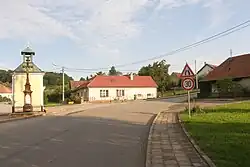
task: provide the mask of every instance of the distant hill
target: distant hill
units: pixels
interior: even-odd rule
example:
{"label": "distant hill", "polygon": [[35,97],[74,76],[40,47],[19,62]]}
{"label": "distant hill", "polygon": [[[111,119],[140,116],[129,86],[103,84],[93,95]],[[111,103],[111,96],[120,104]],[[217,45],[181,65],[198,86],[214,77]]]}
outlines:
{"label": "distant hill", "polygon": [[[62,85],[62,74],[60,73],[50,72],[46,72],[44,78],[44,86],[49,87],[51,86]],[[12,82],[12,72],[14,71],[8,70],[9,71],[4,70],[0,70],[0,83],[5,83],[3,84],[10,85]],[[65,76],[65,84],[67,84],[68,85],[70,80],[73,80],[73,78],[69,76],[66,73]]]}

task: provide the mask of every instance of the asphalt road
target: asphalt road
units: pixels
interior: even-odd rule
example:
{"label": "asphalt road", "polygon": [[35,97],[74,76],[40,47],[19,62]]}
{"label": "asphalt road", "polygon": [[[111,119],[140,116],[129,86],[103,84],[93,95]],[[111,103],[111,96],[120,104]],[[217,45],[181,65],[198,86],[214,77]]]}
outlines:
{"label": "asphalt road", "polygon": [[154,117],[159,111],[166,110],[170,104],[169,102],[149,101],[147,102],[137,102],[126,104],[121,104],[89,109],[81,113],[75,114],[68,116],[49,116],[0,124],[0,167],[84,167],[145,167],[145,156],[148,133],[151,122]]}

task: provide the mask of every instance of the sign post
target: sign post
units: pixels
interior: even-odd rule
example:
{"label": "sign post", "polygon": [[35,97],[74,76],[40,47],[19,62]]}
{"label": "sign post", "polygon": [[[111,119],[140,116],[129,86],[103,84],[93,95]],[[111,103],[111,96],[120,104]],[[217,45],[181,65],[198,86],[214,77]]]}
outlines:
{"label": "sign post", "polygon": [[191,111],[190,92],[193,88],[194,90],[195,84],[195,82],[193,78],[195,76],[193,72],[188,64],[186,64],[182,72],[181,77],[183,78],[182,81],[182,86],[184,90],[187,90],[188,98],[188,106],[189,114],[189,118],[191,118]]}

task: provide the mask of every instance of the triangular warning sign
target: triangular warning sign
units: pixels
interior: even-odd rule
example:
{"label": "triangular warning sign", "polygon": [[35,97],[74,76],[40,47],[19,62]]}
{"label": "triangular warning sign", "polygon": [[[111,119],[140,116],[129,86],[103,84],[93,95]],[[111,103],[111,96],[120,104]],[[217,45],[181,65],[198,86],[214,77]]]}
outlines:
{"label": "triangular warning sign", "polygon": [[184,77],[182,78],[189,77],[194,77],[195,75],[192,70],[188,64],[186,64],[182,72],[180,77]]}

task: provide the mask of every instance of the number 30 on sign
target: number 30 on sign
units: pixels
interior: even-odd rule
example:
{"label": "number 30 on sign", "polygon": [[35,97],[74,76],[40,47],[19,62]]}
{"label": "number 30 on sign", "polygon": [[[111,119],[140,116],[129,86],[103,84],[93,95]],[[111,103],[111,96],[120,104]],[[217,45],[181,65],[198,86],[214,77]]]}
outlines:
{"label": "number 30 on sign", "polygon": [[192,90],[194,88],[195,84],[194,80],[191,78],[184,78],[182,81],[182,85],[183,89],[187,90],[188,91]]}

